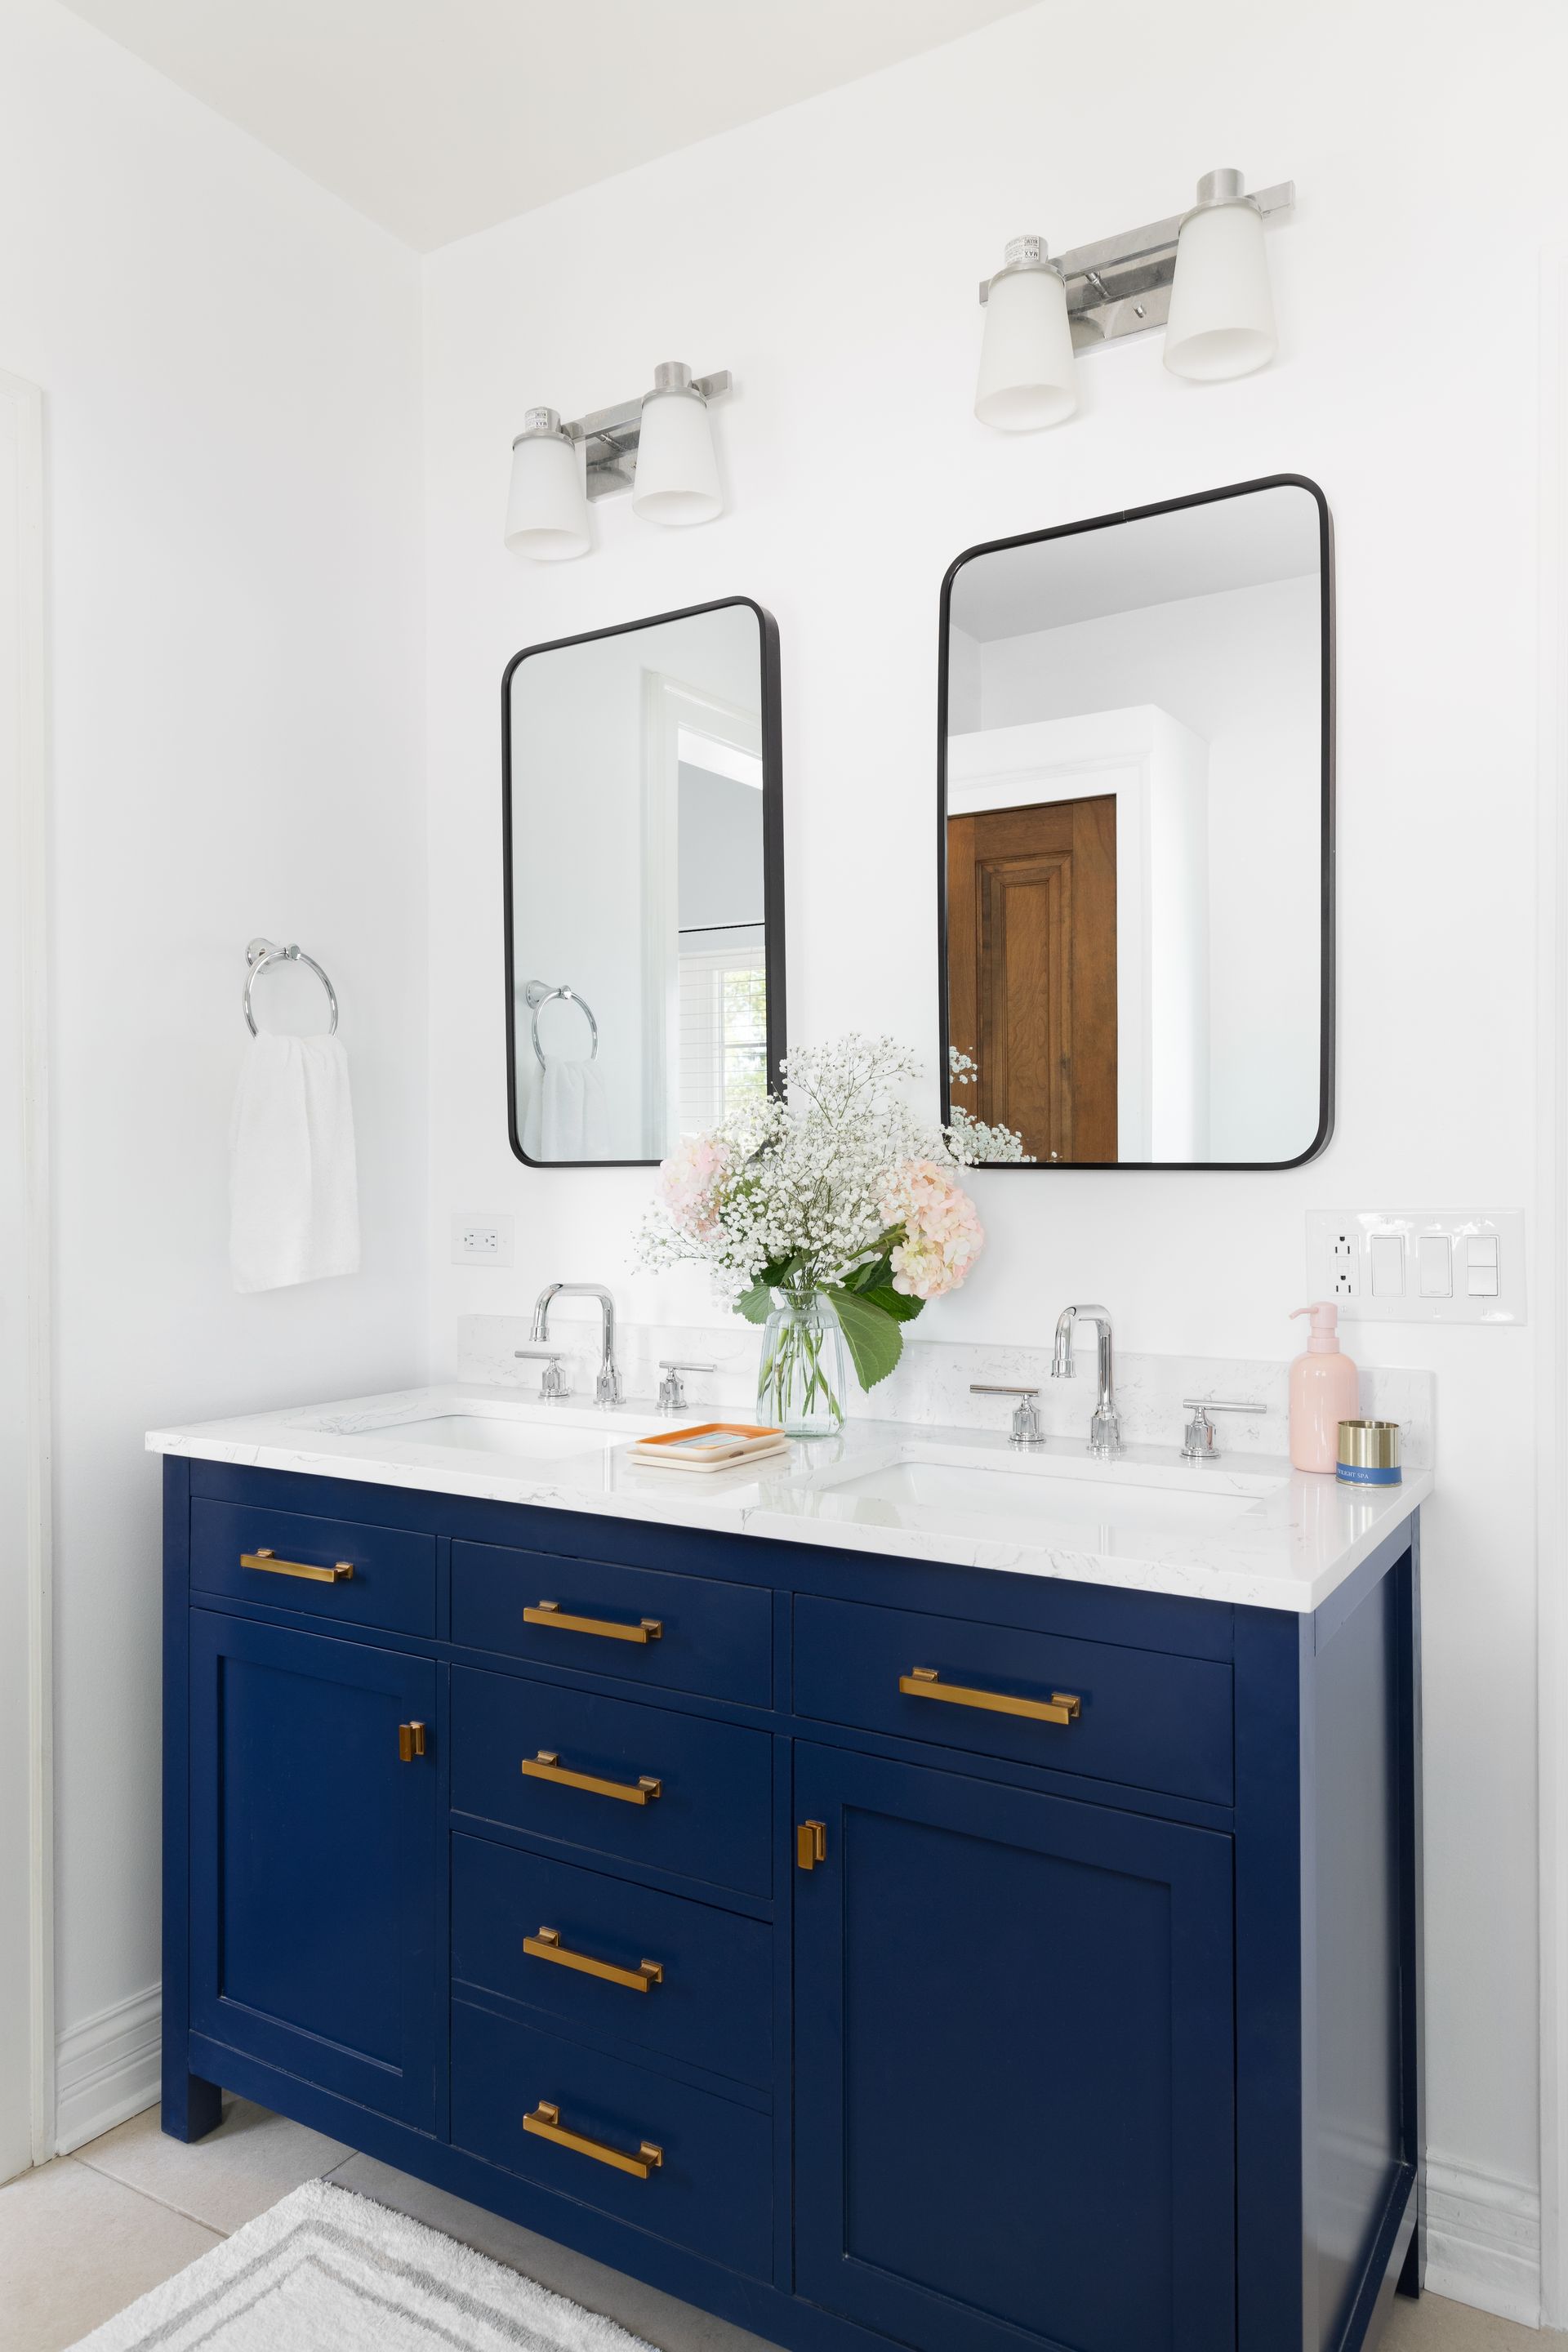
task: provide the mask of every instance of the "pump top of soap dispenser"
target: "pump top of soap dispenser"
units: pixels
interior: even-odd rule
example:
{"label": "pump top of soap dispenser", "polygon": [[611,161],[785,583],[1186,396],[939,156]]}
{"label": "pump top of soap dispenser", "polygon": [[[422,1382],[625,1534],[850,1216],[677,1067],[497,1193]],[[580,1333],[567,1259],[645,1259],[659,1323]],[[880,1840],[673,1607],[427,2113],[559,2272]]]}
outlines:
{"label": "pump top of soap dispenser", "polygon": [[1321,1301],[1291,1312],[1290,1320],[1304,1315],[1310,1318],[1310,1351],[1316,1353],[1339,1353],[1339,1340],[1337,1332],[1338,1307],[1333,1301]]}

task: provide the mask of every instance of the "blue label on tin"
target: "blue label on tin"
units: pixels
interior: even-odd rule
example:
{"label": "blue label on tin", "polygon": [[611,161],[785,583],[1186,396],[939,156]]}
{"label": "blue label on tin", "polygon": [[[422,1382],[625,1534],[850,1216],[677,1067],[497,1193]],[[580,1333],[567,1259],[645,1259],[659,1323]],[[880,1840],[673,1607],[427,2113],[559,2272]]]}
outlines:
{"label": "blue label on tin", "polygon": [[1338,1480],[1342,1483],[1377,1486],[1390,1486],[1401,1483],[1401,1471],[1399,1466],[1361,1466],[1340,1464],[1337,1472]]}

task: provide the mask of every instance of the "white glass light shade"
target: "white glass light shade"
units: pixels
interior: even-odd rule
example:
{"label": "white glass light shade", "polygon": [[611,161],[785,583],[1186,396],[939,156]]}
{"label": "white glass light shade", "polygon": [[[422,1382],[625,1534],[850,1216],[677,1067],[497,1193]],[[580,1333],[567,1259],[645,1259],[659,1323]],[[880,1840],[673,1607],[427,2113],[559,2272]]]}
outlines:
{"label": "white glass light shade", "polygon": [[577,448],[556,430],[531,430],[514,444],[504,544],[537,561],[556,561],[574,558],[587,552],[591,543],[585,499]]}
{"label": "white glass light shade", "polygon": [[1249,204],[1226,204],[1195,211],[1180,230],[1163,351],[1165,368],[1193,382],[1218,381],[1247,374],[1267,364],[1279,348],[1267,260],[1263,218]]}
{"label": "white glass light shade", "polygon": [[1036,268],[1008,269],[991,281],[985,305],[985,322],[974,412],[981,423],[1005,431],[1026,431],[1054,425],[1071,415],[1078,405],[1074,361],[1064,281],[1052,270]]}
{"label": "white glass light shade", "polygon": [[688,526],[708,522],[722,513],[723,504],[710,426],[704,398],[688,390],[657,391],[643,402],[632,501],[633,510],[642,519],[667,525]]}

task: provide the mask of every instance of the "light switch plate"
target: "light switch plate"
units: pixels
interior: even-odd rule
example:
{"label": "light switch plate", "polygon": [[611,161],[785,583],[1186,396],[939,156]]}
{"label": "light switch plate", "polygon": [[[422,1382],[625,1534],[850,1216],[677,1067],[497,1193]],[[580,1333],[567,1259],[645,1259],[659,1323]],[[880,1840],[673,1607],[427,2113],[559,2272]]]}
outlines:
{"label": "light switch plate", "polygon": [[513,1220],[510,1214],[488,1214],[456,1213],[451,1221],[451,1262],[495,1266],[511,1266],[513,1260]]}
{"label": "light switch plate", "polygon": [[[1463,1211],[1414,1210],[1310,1213],[1306,1221],[1309,1297],[1337,1300],[1343,1323],[1372,1320],[1516,1324],[1527,1321],[1523,1211],[1489,1209]],[[1438,1243],[1447,1244],[1451,1269],[1451,1285],[1445,1293],[1433,1278],[1443,1264]],[[1470,1242],[1477,1243],[1472,1280]]]}

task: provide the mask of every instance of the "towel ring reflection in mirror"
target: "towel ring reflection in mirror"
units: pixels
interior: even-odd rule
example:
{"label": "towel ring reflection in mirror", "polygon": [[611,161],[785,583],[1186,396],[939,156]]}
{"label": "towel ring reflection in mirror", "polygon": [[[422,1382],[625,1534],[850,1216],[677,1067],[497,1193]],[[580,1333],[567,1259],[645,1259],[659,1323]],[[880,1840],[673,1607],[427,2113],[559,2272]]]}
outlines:
{"label": "towel ring reflection in mirror", "polygon": [[339,1008],[334,988],[325,970],[296,944],[279,945],[258,936],[248,942],[246,952],[249,970],[243,998],[244,1018],[253,1036],[258,1034],[252,1011],[251,996],[255,980],[264,969],[274,962],[293,961],[302,964],[317,976],[326,992],[331,1011],[329,1035],[335,1034],[339,1020]]}
{"label": "towel ring reflection in mirror", "polygon": [[552,986],[539,980],[531,980],[525,983],[523,992],[525,1000],[531,1011],[531,1040],[536,1058],[542,1072],[547,1066],[539,1034],[539,1013],[546,1003],[558,998],[576,1005],[587,1020],[591,1035],[589,1060],[597,1058],[598,1031],[595,1018],[586,1000],[568,985]]}

